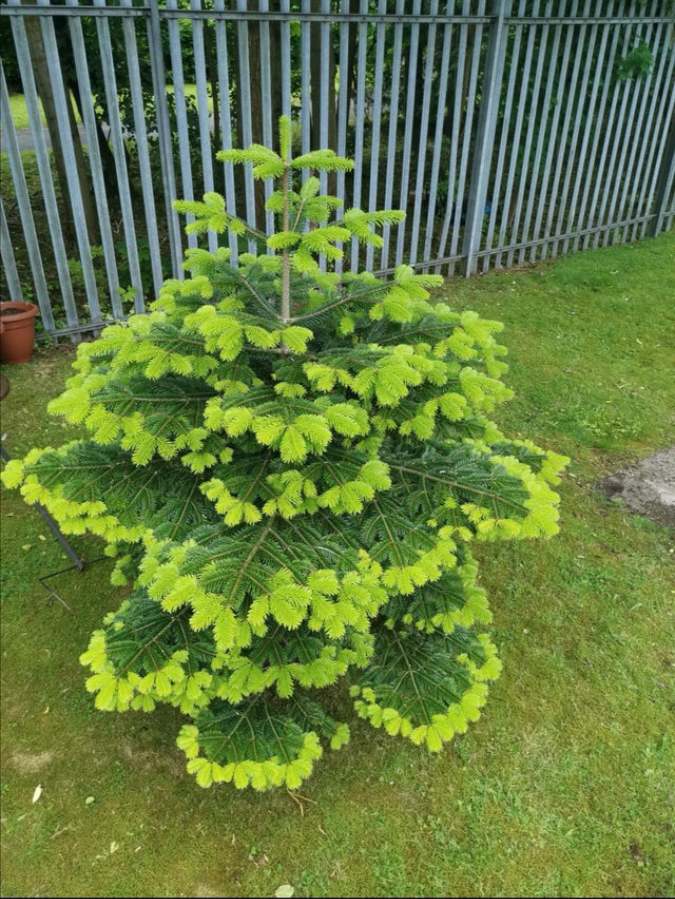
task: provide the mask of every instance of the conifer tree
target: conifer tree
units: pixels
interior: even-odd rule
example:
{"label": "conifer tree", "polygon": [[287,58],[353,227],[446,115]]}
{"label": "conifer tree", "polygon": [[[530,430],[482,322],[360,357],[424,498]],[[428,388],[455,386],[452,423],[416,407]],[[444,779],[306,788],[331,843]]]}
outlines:
{"label": "conifer tree", "polygon": [[274,179],[277,187],[267,202],[279,226],[269,238],[228,212],[219,194],[176,206],[195,217],[187,231],[245,234],[261,249],[230,264],[230,250],[188,249],[185,280],[167,280],[151,312],[108,327],[97,341],[80,345],[73,377],[50,411],[84,427],[88,436],[57,449],[36,450],[5,468],[4,482],[45,505],[69,534],[99,534],[116,560],[112,583],[132,583],[127,597],[95,633],[81,661],[92,670],[86,684],[100,710],[151,710],[168,702],[189,718],[177,739],[200,786],[232,781],[237,788],[299,787],[328,743],[335,750],[349,739],[349,726],[330,715],[322,690],[346,676],[358,716],[433,752],[477,719],[501,664],[486,629],[492,619],[471,549],[475,541],[547,537],[557,532],[557,477],[566,460],[528,442],[506,438],[488,416],[511,392],[502,382],[505,349],[494,338],[503,326],[430,297],[442,278],[400,266],[388,281],[366,272],[337,274],[334,266],[350,240],[380,246],[377,227],[400,221],[400,212],[340,211],[340,200],[319,194],[319,180],[310,173],[352,168],[352,163],[324,149],[292,159],[289,120],[280,119],[280,154],[260,145],[220,153],[225,162],[250,164],[257,179]]}

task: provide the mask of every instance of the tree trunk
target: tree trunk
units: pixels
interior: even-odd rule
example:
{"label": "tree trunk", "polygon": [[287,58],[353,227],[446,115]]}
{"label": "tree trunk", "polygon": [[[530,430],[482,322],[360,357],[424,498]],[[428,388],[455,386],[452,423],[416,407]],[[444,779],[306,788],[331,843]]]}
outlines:
{"label": "tree trunk", "polygon": [[[36,85],[44,113],[50,137],[62,202],[71,208],[70,197],[64,153],[58,123],[58,117],[51,78],[45,52],[40,23],[37,17],[24,17]],[[98,243],[98,222],[82,147],[69,93],[67,93],[68,119],[74,146],[77,170],[85,217],[90,239],[94,243]],[[69,244],[75,240],[75,232],[71,209],[68,217],[63,220],[63,225]],[[33,0],[21,0],[24,5]]]}
{"label": "tree trunk", "polygon": [[[53,157],[62,201],[67,210],[67,215],[62,218],[61,222],[65,237],[68,243],[76,241],[69,201],[69,194],[65,163],[58,129],[55,103],[42,38],[39,18],[25,17],[24,22],[31,55],[33,73],[51,141]],[[30,0],[22,0],[22,4],[27,4]]]}
{"label": "tree trunk", "polygon": [[[107,139],[103,131],[99,117],[95,115],[95,120],[97,139],[102,166],[104,180],[107,190],[109,204],[112,196],[117,201],[118,190],[115,159]],[[77,109],[82,120],[84,120],[83,106],[78,83],[74,80],[69,86],[74,98]]]}
{"label": "tree trunk", "polygon": [[87,163],[82,145],[73,107],[72,98],[66,84],[65,86],[68,111],[68,117],[73,144],[81,196],[85,219],[90,242],[95,245],[100,244],[100,235],[97,210],[93,195],[93,189]]}

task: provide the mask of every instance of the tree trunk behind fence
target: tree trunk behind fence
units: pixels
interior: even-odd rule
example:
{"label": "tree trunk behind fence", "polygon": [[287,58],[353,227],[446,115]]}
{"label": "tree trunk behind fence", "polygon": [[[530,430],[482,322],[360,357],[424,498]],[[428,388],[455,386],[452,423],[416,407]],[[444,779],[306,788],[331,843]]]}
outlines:
{"label": "tree trunk behind fence", "polygon": [[[25,17],[25,23],[36,85],[50,137],[62,202],[70,213],[62,222],[62,226],[69,242],[75,242],[75,236],[72,213],[69,200],[70,193],[53,89],[45,52],[41,28],[38,17]],[[65,84],[68,119],[73,141],[76,162],[85,216],[90,239],[94,244],[98,243],[98,225],[96,209],[86,166],[84,154],[68,88]],[[33,0],[22,0],[22,5],[30,4]]]}

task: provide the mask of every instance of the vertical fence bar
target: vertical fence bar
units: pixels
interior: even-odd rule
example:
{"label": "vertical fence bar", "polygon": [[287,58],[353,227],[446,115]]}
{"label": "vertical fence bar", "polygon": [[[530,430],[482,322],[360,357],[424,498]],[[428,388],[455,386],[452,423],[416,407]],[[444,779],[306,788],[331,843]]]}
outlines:
{"label": "vertical fence bar", "polygon": [[[361,22],[358,27],[357,80],[356,99],[354,165],[352,204],[355,208],[361,207],[361,196],[363,169],[365,112],[365,99],[368,27],[367,22]],[[351,242],[350,262],[351,272],[357,272],[359,263],[359,241],[354,237]],[[360,0],[360,12],[364,17],[368,12],[368,0]]]}
{"label": "vertical fence bar", "polygon": [[[636,211],[636,216],[642,216],[648,213],[653,192],[647,193],[650,185],[654,188],[659,169],[662,153],[656,154],[657,147],[662,150],[665,143],[659,137],[667,127],[675,115],[675,81],[673,77],[675,69],[675,53],[670,53],[670,61],[666,75],[662,96],[659,103],[656,97],[652,98],[652,105],[658,108],[652,139],[649,143],[649,153],[645,166],[641,189]],[[633,241],[646,232],[647,221],[634,225],[632,236]],[[666,47],[670,46],[673,37],[672,30],[666,40]],[[669,96],[670,100],[666,102]]]}
{"label": "vertical fence bar", "polygon": [[[319,141],[320,148],[327,148],[329,141],[329,78],[331,74],[329,63],[330,59],[330,21],[322,21],[320,28],[320,46],[321,60]],[[328,188],[328,176],[326,172],[320,172],[320,192],[326,195]],[[330,14],[331,0],[321,0],[321,12],[326,16]]]}
{"label": "vertical fence bar", "polygon": [[[134,302],[136,312],[143,312],[145,308],[143,288],[138,255],[137,241],[126,156],[126,151],[122,129],[114,62],[109,24],[105,17],[97,17],[96,23],[105,91],[110,119],[109,125],[115,161],[121,212],[123,221],[132,286],[135,292]],[[105,0],[94,0],[94,6],[105,7]]]}
{"label": "vertical fence bar", "polygon": [[23,298],[15,257],[4,210],[4,202],[0,196],[0,249],[8,290],[10,300],[16,302],[21,302]]}
{"label": "vertical fence bar", "polygon": [[[349,87],[348,83],[349,25],[348,20],[343,20],[340,25],[339,73],[338,94],[337,153],[341,156],[346,156],[346,145],[348,118],[349,113],[348,106],[348,99]],[[345,171],[338,171],[336,181],[336,192],[338,197],[345,202]],[[349,13],[350,0],[342,0],[341,11],[344,15]]]}
{"label": "vertical fence bar", "polygon": [[[249,53],[249,21],[242,20],[238,22],[239,83],[238,85],[241,116],[241,123],[238,119],[237,135],[239,146],[243,148],[248,147],[252,142],[251,99],[250,89],[251,85]],[[249,225],[256,227],[255,188],[251,165],[247,163],[244,167],[244,179],[246,198],[246,215]],[[247,0],[237,0],[237,10],[247,12]],[[249,252],[256,252],[255,241],[249,240],[248,244]]]}
{"label": "vertical fence bar", "polygon": [[[213,192],[215,188],[214,181],[210,117],[208,105],[208,93],[206,79],[206,59],[204,37],[204,20],[194,17],[191,22],[195,68],[198,119],[203,179],[203,193]],[[218,235],[210,229],[207,234],[207,239],[210,252],[215,253],[218,247]],[[190,0],[190,8],[199,12],[202,8],[201,0]]]}
{"label": "vertical fence bar", "polygon": [[[585,216],[588,204],[591,183],[595,180],[597,172],[596,161],[600,137],[604,131],[605,113],[608,95],[613,73],[615,68],[617,51],[620,34],[620,26],[607,26],[613,30],[608,62],[604,67],[604,79],[598,112],[596,117],[592,144],[586,168],[586,177],[577,222],[574,230],[579,231],[589,226],[585,221]],[[573,248],[575,252],[579,247],[580,239],[577,235],[574,240]],[[615,14],[620,15],[623,11],[624,3],[620,2]]]}
{"label": "vertical fence bar", "polygon": [[[667,231],[670,229],[675,221],[675,213],[669,213],[671,214],[666,214],[663,220],[663,229]],[[671,209],[675,209],[675,196],[673,196],[669,205]]]}
{"label": "vertical fence bar", "polygon": [[[576,25],[569,26],[574,29],[576,41],[576,51],[569,90],[565,97],[565,114],[563,120],[562,130],[558,138],[558,154],[556,160],[553,182],[550,194],[550,200],[544,232],[544,236],[547,241],[542,247],[541,259],[545,259],[556,235],[552,235],[554,215],[557,207],[559,185],[565,171],[564,161],[570,158],[567,147],[567,139],[574,109],[574,92],[578,84],[579,73],[583,56],[583,42],[585,35],[584,27],[580,25],[578,35]],[[590,0],[586,0],[582,13],[583,16],[588,16],[590,9]]]}
{"label": "vertical fence bar", "polygon": [[663,222],[662,226],[664,230],[668,230],[672,227],[675,220],[675,191],[672,192],[671,197],[669,204],[668,202],[669,209],[664,215]]}
{"label": "vertical fence bar", "polygon": [[[606,175],[600,207],[596,219],[598,227],[606,221],[606,211],[612,195],[615,166],[617,160],[623,125],[628,103],[629,96],[628,85],[616,78],[615,96],[612,102],[612,108],[610,112],[610,120],[614,122],[614,132],[612,140],[606,141],[605,150],[608,144],[611,144],[611,152],[605,168],[605,160],[603,157],[601,169],[606,168]],[[633,40],[633,29],[631,25],[626,31],[626,37],[622,54],[627,55]],[[602,235],[599,231],[594,236],[594,247],[598,247]],[[630,10],[630,16],[636,16],[636,2],[632,0]],[[621,99],[618,115],[614,116],[615,108],[619,98]],[[640,25],[636,25],[635,36],[639,35]]]}
{"label": "vertical fence bar", "polygon": [[[457,195],[454,213],[454,224],[450,248],[450,256],[458,255],[461,225],[465,207],[465,191],[473,129],[482,43],[483,24],[476,24],[475,31],[467,103],[467,110],[464,122],[464,131],[460,164],[457,183]],[[448,275],[454,275],[455,269],[455,261],[450,261],[448,271]],[[479,4],[479,15],[483,15],[485,11],[485,0],[481,0]]]}
{"label": "vertical fence bar", "polygon": [[69,327],[76,326],[79,321],[74,297],[65,244],[61,227],[60,216],[42,124],[35,81],[24,22],[16,16],[11,22],[15,47],[23,88],[41,185],[44,195],[45,207],[56,263],[67,322]]}
{"label": "vertical fence bar", "polygon": [[[669,104],[663,104],[663,109],[655,132],[660,138],[655,137],[654,156],[653,163],[650,159],[651,178],[646,179],[643,188],[646,196],[639,202],[644,203],[643,214],[649,214],[657,197],[657,184],[663,171],[663,159],[668,147],[668,124],[672,122],[671,127],[675,128],[675,85],[672,68],[675,63],[675,54],[671,63],[668,82],[672,86]],[[641,222],[639,236],[644,237],[653,221],[653,220]],[[660,226],[667,229],[670,225],[664,220]]]}
{"label": "vertical fence bar", "polygon": [[[168,18],[167,23],[171,64],[174,102],[175,110],[179,160],[180,164],[182,200],[194,201],[194,191],[187,112],[186,93],[184,79],[179,23],[178,19]],[[187,246],[195,249],[198,245],[197,234],[187,233]],[[166,0],[167,9],[173,10],[177,9],[177,0]],[[189,224],[195,220],[194,214],[188,213],[185,220]],[[173,156],[173,145],[170,150]]]}
{"label": "vertical fence bar", "polygon": [[[548,191],[561,113],[564,105],[565,93],[565,86],[568,78],[569,64],[575,29],[571,26],[565,26],[566,33],[562,59],[558,76],[556,99],[550,130],[539,196],[539,200],[532,233],[532,240],[538,240],[540,236],[545,208],[548,195]],[[545,244],[541,246],[532,246],[530,253],[530,261],[534,261],[539,251],[545,256]],[[573,0],[570,15],[572,19],[576,17],[578,9],[578,0]],[[566,7],[565,0],[562,0],[562,8]]]}
{"label": "vertical fence bar", "polygon": [[[406,107],[400,191],[399,209],[407,213],[409,205],[409,185],[412,141],[415,117],[416,84],[417,78],[417,64],[419,48],[419,36],[420,26],[415,20],[421,14],[421,0],[413,0],[413,23],[410,27],[410,44],[407,61]],[[395,262],[396,267],[403,262],[405,235],[405,219],[398,226]]]}
{"label": "vertical fence bar", "polygon": [[[623,109],[626,99],[626,95],[618,78],[613,77],[612,99],[605,129],[605,135],[598,165],[594,177],[595,184],[590,203],[591,214],[589,220],[589,227],[600,224],[603,220],[604,209],[609,198],[610,188],[610,176],[613,169],[613,164],[618,148],[618,140],[621,126],[617,122],[617,116],[616,112],[620,97],[623,93],[621,109]],[[629,49],[633,26],[625,27],[621,51],[621,55],[625,56]],[[587,249],[592,235],[586,234],[583,239],[582,249]],[[635,14],[635,4],[633,1],[626,12],[629,16]],[[597,232],[594,238],[596,247],[600,236]],[[611,159],[607,168],[610,148],[612,149]],[[601,186],[603,190],[602,201],[600,201],[600,194]],[[606,166],[608,173],[608,179],[604,178]],[[620,112],[618,122],[622,121],[622,113]]]}
{"label": "vertical fence bar", "polygon": [[[330,61],[330,21],[322,21],[320,27],[320,55],[321,60],[319,94],[320,101],[319,106],[319,146],[327,149],[329,142],[329,78],[331,74]],[[328,193],[328,173],[323,171],[319,173],[320,192],[323,196]],[[321,0],[321,12],[325,15],[330,15],[331,0]],[[326,272],[326,255],[320,254],[319,261],[321,271]]]}
{"label": "vertical fence bar", "polygon": [[[445,118],[445,110],[453,29],[452,23],[446,23],[444,30],[443,45],[439,83],[433,149],[428,199],[428,205],[423,256],[425,262],[429,262],[432,257],[431,250],[435,227],[436,215],[437,195]],[[450,16],[454,8],[454,0],[448,0],[446,7],[446,15]]]}
{"label": "vertical fence bar", "polygon": [[[117,266],[108,200],[98,139],[95,115],[93,104],[83,101],[83,119],[92,179],[98,214],[98,219],[113,317],[117,319],[124,318],[119,286]],[[68,23],[80,96],[88,99],[92,94],[86,50],[81,19],[77,16],[73,16]],[[47,201],[47,191],[52,188],[51,177],[41,176]],[[53,227],[50,221],[50,229],[53,236],[57,230],[60,233],[60,223]],[[67,0],[68,5],[76,6],[79,0]],[[34,138],[36,150],[39,139]],[[41,124],[39,124],[40,135],[42,136]],[[38,115],[37,122],[41,123]],[[63,253],[65,261],[65,247]]]}
{"label": "vertical fence bar", "polygon": [[161,24],[157,0],[149,0],[150,8],[150,16],[147,23],[147,30],[150,53],[153,86],[155,94],[156,108],[156,116],[162,177],[162,188],[164,195],[172,271],[174,278],[181,279],[185,277],[182,265],[182,238],[179,218],[174,206],[177,195],[171,126],[168,106],[166,76],[164,64]]}
{"label": "vertical fence bar", "polygon": [[[273,136],[270,58],[271,51],[270,40],[270,27],[268,21],[261,21],[259,26],[260,30],[260,51],[261,85],[262,124],[263,142],[265,146],[272,147],[274,140]],[[274,232],[274,214],[266,208],[265,215],[265,227],[268,237]],[[271,179],[265,179],[264,184],[265,201],[269,200],[273,190],[273,183]],[[269,11],[269,0],[259,0],[259,11],[264,13]],[[268,248],[267,252],[272,255],[272,250]]]}
{"label": "vertical fence bar", "polygon": [[[274,131],[272,119],[271,73],[270,69],[271,59],[270,30],[269,21],[260,21],[260,55],[261,77],[261,99],[263,122],[262,121],[263,142],[265,146],[272,147],[274,140]],[[274,231],[274,214],[266,208],[265,213],[265,230],[269,237]],[[264,184],[265,201],[269,200],[273,190],[273,183],[271,179],[265,179]],[[259,12],[269,12],[269,0],[259,0]],[[267,253],[272,254],[272,250],[268,248]]]}
{"label": "vertical fence bar", "polygon": [[5,141],[21,220],[40,313],[45,330],[53,332],[55,327],[34,220],[31,204],[21,158],[16,131],[12,117],[4,71],[0,60],[0,114],[3,124],[3,144]]}
{"label": "vertical fence bar", "polygon": [[[585,119],[581,144],[579,152],[573,189],[567,212],[567,224],[563,226],[566,232],[571,232],[574,227],[574,217],[581,183],[585,168],[590,172],[590,162],[587,158],[588,143],[591,135],[601,74],[604,70],[604,61],[609,33],[606,25],[596,26],[596,32],[601,29],[600,45],[597,58],[595,62],[595,73],[593,79],[587,107],[585,109]],[[569,248],[569,241],[565,240],[563,244],[563,253],[567,252]],[[590,59],[593,54],[588,54]]]}
{"label": "vertical fence bar", "polygon": [[[657,73],[652,82],[652,89],[649,96],[648,117],[642,133],[643,137],[636,165],[636,171],[633,181],[627,218],[639,217],[643,214],[644,199],[649,178],[650,169],[661,125],[661,121],[666,105],[668,85],[671,85],[671,94],[675,97],[675,87],[670,76],[675,59],[675,53],[666,53],[666,47],[672,47],[673,37],[673,28],[670,22],[666,28],[666,33],[654,49],[656,60],[659,60]],[[637,223],[626,229],[630,234],[629,239],[635,241],[639,227]],[[666,66],[666,61],[670,56],[670,66]]]}
{"label": "vertical fence bar", "polygon": [[[289,118],[291,117],[291,45],[290,22],[286,20],[281,23],[280,29],[281,51],[281,75],[282,97],[282,111],[283,115]],[[290,11],[290,0],[281,0],[280,10],[286,14]]]}
{"label": "vertical fence bar", "polygon": [[475,254],[479,251],[482,239],[484,215],[486,205],[502,86],[506,41],[504,17],[510,14],[511,2],[505,3],[500,0],[493,0],[492,7],[494,18],[488,37],[487,55],[483,80],[481,102],[474,153],[474,161],[469,186],[464,238],[464,253],[466,257],[466,276],[473,274],[477,266],[477,259]]}
{"label": "vertical fence bar", "polygon": [[[515,110],[514,90],[519,69],[520,49],[525,25],[515,25],[510,57],[510,62],[497,162],[492,189],[491,201],[485,245],[487,250],[492,250],[495,230],[500,202],[501,188],[509,139],[512,114]],[[482,269],[484,273],[489,270],[492,255],[486,254],[483,260]],[[525,0],[520,0],[518,11],[519,16],[524,15],[525,5]]]}
{"label": "vertical fence bar", "polygon": [[664,158],[659,173],[655,192],[654,211],[654,216],[650,223],[649,236],[657,238],[664,225],[664,221],[669,204],[672,203],[672,193],[675,186],[675,118],[672,118],[665,148]]}
{"label": "vertical fence bar", "polygon": [[[517,149],[520,145],[520,140],[525,117],[522,112],[521,101],[526,100],[533,55],[536,27],[533,21],[527,25],[527,40],[520,85],[521,86],[520,97],[517,101],[515,126],[511,146]],[[507,230],[511,227],[512,197],[518,171],[518,152],[512,152],[505,189],[503,210],[498,241],[500,248],[504,247],[506,243],[514,244],[514,236],[511,232],[507,241]],[[495,268],[501,268],[502,253],[500,250],[495,259]],[[539,0],[534,0],[532,15],[537,16],[539,12]],[[508,260],[506,264],[511,264]]]}
{"label": "vertical fence bar", "polygon": [[[311,146],[311,25],[309,21],[303,19],[301,23],[301,127],[302,131],[301,140],[302,155],[309,153]],[[302,0],[302,13],[311,13],[311,0]],[[303,183],[307,180],[308,172],[303,169],[302,176]]]}
{"label": "vertical fence bar", "polygon": [[[534,186],[528,176],[530,165],[530,158],[535,126],[537,119],[537,113],[540,107],[540,100],[539,96],[545,58],[545,51],[550,26],[544,24],[539,31],[533,24],[533,32],[538,32],[539,42],[532,93],[530,100],[529,111],[521,168],[519,173],[515,207],[510,238],[510,243],[517,243],[525,193],[526,182],[534,190]],[[514,251],[509,251],[507,258],[507,266],[512,266],[514,259]],[[544,8],[545,15],[549,15],[552,3],[548,0]],[[526,107],[526,90],[522,96],[523,107]],[[519,265],[523,262],[519,253]],[[520,253],[524,256],[524,250]]]}
{"label": "vertical fence bar", "polygon": [[[652,72],[639,79],[640,83],[635,85],[634,101],[629,122],[630,150],[627,161],[622,154],[619,173],[616,182],[617,189],[621,185],[620,199],[616,213],[616,221],[622,221],[628,217],[627,204],[628,193],[634,182],[633,168],[638,144],[646,137],[643,127],[644,115],[649,98],[652,82]],[[609,242],[614,234],[614,241],[620,237],[622,242],[625,242],[628,231],[628,226],[608,230],[605,236]],[[657,45],[662,31],[662,24],[657,27],[655,40]],[[634,117],[635,109],[637,109],[637,121]],[[635,139],[635,135],[640,135],[640,141]]]}
{"label": "vertical fence bar", "polygon": [[[396,165],[396,143],[401,74],[403,26],[399,21],[394,24],[394,35],[389,117],[386,176],[385,183],[384,209],[391,209]],[[382,231],[383,241],[381,259],[381,269],[386,270],[388,266],[389,248],[391,233],[391,224],[385,224]],[[404,10],[404,0],[397,0],[396,15],[401,16]]]}
{"label": "vertical fence bar", "polygon": [[[621,216],[621,209],[617,209],[618,200],[621,192],[621,186],[624,181],[625,175],[624,165],[629,144],[634,142],[628,138],[633,132],[633,126],[638,102],[641,92],[640,87],[637,83],[637,78],[624,85],[626,99],[632,96],[626,123],[626,133],[623,141],[620,141],[621,145],[613,187],[613,194],[609,206],[606,223],[611,225],[615,220],[615,215]],[[612,237],[612,233],[616,237],[617,230],[609,228],[603,233],[602,246],[608,246]],[[645,43],[649,44],[654,26],[650,22],[645,33]],[[650,10],[653,16],[658,5],[654,2]]]}
{"label": "vertical fence bar", "polygon": [[[154,289],[158,293],[161,287],[163,279],[154,194],[143,97],[142,93],[141,78],[134,20],[130,18],[123,18],[123,29],[134,118],[135,136],[147,230],[147,235]],[[132,0],[121,0],[121,6],[132,6]]]}
{"label": "vertical fence bar", "polygon": [[[380,144],[382,117],[382,106],[385,39],[385,27],[384,23],[377,23],[376,30],[375,73],[373,114],[371,136],[371,148],[369,193],[368,210],[372,212],[377,209],[378,182],[380,155]],[[372,271],[374,256],[374,247],[369,243],[366,249],[366,268]],[[385,14],[387,9],[387,0],[379,0],[378,7],[378,14]]]}
{"label": "vertical fence bar", "polygon": [[[344,157],[346,153],[346,143],[348,119],[348,95],[349,91],[348,78],[349,38],[349,25],[348,20],[343,20],[340,25],[339,70],[338,96],[337,137],[337,154]],[[345,172],[341,170],[336,173],[336,195],[344,204],[345,200]],[[349,13],[350,0],[341,0],[341,11],[344,15]],[[343,258],[338,258],[335,263],[335,271],[341,275],[343,269]],[[338,243],[338,248],[343,250],[343,243]]]}
{"label": "vertical fence bar", "polygon": [[[71,102],[66,92],[61,69],[61,64],[52,17],[41,17],[41,27],[46,59],[50,72],[65,166],[76,235],[87,301],[92,321],[101,321],[101,315],[97,284],[94,269],[75,152],[73,137],[70,127],[67,104]],[[50,0],[38,0],[39,5],[48,6]]]}
{"label": "vertical fence bar", "polygon": [[[638,118],[633,133],[641,136],[642,140],[632,140],[628,162],[625,166],[624,182],[618,209],[618,219],[623,220],[630,217],[631,212],[628,208],[628,193],[635,183],[635,176],[633,169],[638,145],[643,143],[647,133],[643,127],[644,115],[647,108],[650,94],[650,89],[653,83],[652,72],[642,78],[642,83],[639,88],[642,102],[638,104],[639,109]],[[654,52],[658,55],[658,47],[664,24],[660,23],[656,29]],[[622,242],[626,241],[629,228],[622,228]]]}
{"label": "vertical fence bar", "polygon": [[[597,26],[591,26],[587,45],[584,51],[585,63],[582,75],[574,120],[570,145],[567,149],[567,163],[560,200],[556,229],[557,235],[563,234],[565,217],[568,207],[568,199],[573,173],[581,169],[582,159],[578,160],[576,168],[574,163],[577,158],[576,154],[578,142],[592,68],[594,60],[594,54],[598,31]],[[582,25],[580,30],[581,34],[580,45],[583,46],[585,35],[589,31],[588,26]],[[560,241],[556,240],[552,245],[552,257],[558,256]],[[563,245],[563,252],[566,252],[567,241]]]}
{"label": "vertical fence bar", "polygon": [[[427,45],[424,73],[422,108],[419,135],[412,229],[409,257],[410,264],[416,263],[419,238],[421,215],[424,193],[424,177],[426,165],[426,159],[433,75],[437,26],[431,23],[428,28]],[[438,0],[432,0],[430,7],[430,15],[437,18],[439,5]]]}
{"label": "vertical fence bar", "polygon": [[[220,117],[223,149],[233,149],[232,120],[230,93],[229,58],[227,42],[226,21],[216,15],[215,24],[216,47],[217,53],[218,88],[220,107]],[[229,213],[236,216],[236,199],[233,168],[230,164],[224,162],[224,175],[226,206]],[[237,236],[229,230],[228,237],[232,263],[236,265],[238,258],[238,243]],[[224,11],[224,0],[214,0],[214,9],[216,13]]]}
{"label": "vertical fence bar", "polygon": [[[440,260],[444,255],[455,205],[455,181],[456,175],[460,124],[463,101],[463,90],[469,24],[463,23],[459,26],[460,36],[458,51],[458,61],[455,76],[455,83],[450,150],[447,185],[446,207],[437,256]],[[462,9],[462,14],[467,15],[470,8],[469,0],[463,0]],[[435,269],[435,273],[440,274],[442,265],[438,264]]]}
{"label": "vertical fence bar", "polygon": [[[561,26],[554,26],[553,46],[551,50],[548,73],[545,86],[543,99],[540,105],[541,111],[541,117],[537,131],[537,140],[531,178],[529,180],[529,187],[522,236],[522,242],[528,241],[537,191],[543,151],[547,135],[547,129],[552,92],[559,56],[559,51],[561,35]],[[542,47],[547,47],[550,27],[544,27],[542,38]],[[525,257],[525,249],[519,252],[519,265],[523,264]],[[546,14],[551,15],[552,5],[550,1],[546,8]],[[533,247],[531,251],[531,259],[536,255],[537,247]],[[543,190],[543,180],[539,190]],[[544,55],[541,47],[539,52]]]}

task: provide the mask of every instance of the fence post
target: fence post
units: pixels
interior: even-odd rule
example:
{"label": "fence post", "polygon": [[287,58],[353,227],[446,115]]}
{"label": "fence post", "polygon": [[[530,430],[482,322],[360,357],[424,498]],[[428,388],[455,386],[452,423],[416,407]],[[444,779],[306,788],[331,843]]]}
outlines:
{"label": "fence post", "polygon": [[511,13],[512,0],[491,0],[494,19],[490,27],[483,83],[483,88],[474,151],[474,158],[470,181],[465,225],[463,253],[466,257],[466,277],[470,276],[476,270],[477,258],[482,236],[483,221],[499,107],[504,67],[507,30],[504,19]]}
{"label": "fence post", "polygon": [[675,118],[670,124],[670,132],[667,139],[663,158],[657,184],[654,203],[654,217],[649,224],[648,236],[653,237],[658,236],[662,228],[665,215],[675,182]]}

